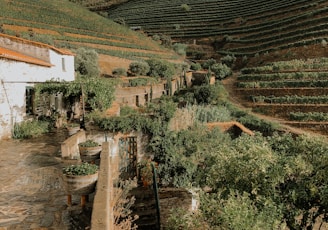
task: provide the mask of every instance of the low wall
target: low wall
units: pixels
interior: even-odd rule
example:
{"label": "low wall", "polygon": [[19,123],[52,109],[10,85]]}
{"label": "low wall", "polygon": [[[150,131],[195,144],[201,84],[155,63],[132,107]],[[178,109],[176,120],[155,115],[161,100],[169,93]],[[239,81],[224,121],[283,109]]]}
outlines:
{"label": "low wall", "polygon": [[96,230],[106,230],[113,229],[113,224],[114,220],[111,217],[112,210],[110,208],[110,193],[113,189],[113,183],[111,175],[110,164],[111,159],[110,152],[111,146],[109,142],[104,142],[102,145],[102,151],[100,156],[101,158],[99,170],[98,177],[96,192],[94,199],[91,223],[91,229]]}
{"label": "low wall", "polygon": [[62,159],[78,159],[80,158],[78,144],[82,142],[86,141],[86,134],[84,130],[80,130],[80,131],[66,139],[61,145],[61,151]]}

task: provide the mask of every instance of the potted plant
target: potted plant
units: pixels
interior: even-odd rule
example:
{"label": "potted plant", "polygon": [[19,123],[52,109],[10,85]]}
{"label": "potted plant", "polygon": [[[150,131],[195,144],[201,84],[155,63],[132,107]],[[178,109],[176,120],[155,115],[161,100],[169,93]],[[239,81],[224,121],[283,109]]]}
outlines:
{"label": "potted plant", "polygon": [[68,123],[66,126],[67,131],[68,129],[69,136],[70,136],[76,133],[80,130],[80,124],[78,123]]}
{"label": "potted plant", "polygon": [[99,159],[100,157],[100,153],[102,149],[102,146],[97,142],[89,139],[85,141],[78,144],[79,147],[79,151],[81,159],[84,162],[89,162],[94,163],[96,159]]}
{"label": "potted plant", "polygon": [[65,183],[65,188],[68,194],[85,195],[87,195],[93,192],[94,192],[96,184],[98,177],[98,166],[94,164],[84,163],[76,165],[70,165],[62,169],[63,175],[63,179]]}
{"label": "potted plant", "polygon": [[153,177],[152,164],[151,160],[142,160],[139,164],[139,171],[142,182],[144,187],[146,187],[152,184]]}

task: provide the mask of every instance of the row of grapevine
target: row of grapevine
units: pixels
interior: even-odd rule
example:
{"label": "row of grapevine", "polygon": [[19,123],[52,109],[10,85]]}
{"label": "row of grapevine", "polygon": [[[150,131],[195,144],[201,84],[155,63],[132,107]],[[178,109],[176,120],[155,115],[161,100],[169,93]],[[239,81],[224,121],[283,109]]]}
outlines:
{"label": "row of grapevine", "polygon": [[283,61],[276,62],[261,66],[242,69],[239,76],[237,76],[235,84],[236,90],[236,96],[245,101],[245,105],[251,107],[253,111],[285,119],[288,124],[298,126],[302,123],[303,128],[314,128],[319,130],[320,132],[325,133],[325,128],[328,121],[328,83],[327,79],[328,73],[328,58],[319,58],[315,59]]}
{"label": "row of grapevine", "polygon": [[[157,42],[153,41],[133,32],[129,29],[119,25],[99,15],[92,13],[85,9],[71,2],[64,0],[52,1],[46,0],[41,3],[27,0],[12,1],[0,0],[1,7],[0,18],[0,24],[2,32],[30,39],[34,39],[39,34],[49,36],[55,43],[55,45],[74,48],[78,43],[83,46],[88,47],[96,47],[99,53],[112,55],[129,59],[133,59],[152,56],[161,57],[168,59],[178,59],[179,57],[166,49],[160,48]],[[122,48],[124,52],[118,52],[115,50],[108,50],[109,47],[115,47]],[[47,31],[55,31],[50,36]],[[43,30],[47,32],[39,32]]]}

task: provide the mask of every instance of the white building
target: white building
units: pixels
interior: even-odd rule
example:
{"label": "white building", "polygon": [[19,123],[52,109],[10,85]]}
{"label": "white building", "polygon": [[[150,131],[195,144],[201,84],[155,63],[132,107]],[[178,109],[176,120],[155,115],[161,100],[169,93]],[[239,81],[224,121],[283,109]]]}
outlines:
{"label": "white building", "polygon": [[59,80],[72,81],[75,79],[74,64],[74,56],[71,52],[53,47],[49,45],[3,34],[0,34],[0,139],[10,137],[14,123],[22,121],[34,113],[33,102],[33,88],[35,84],[49,80]]}

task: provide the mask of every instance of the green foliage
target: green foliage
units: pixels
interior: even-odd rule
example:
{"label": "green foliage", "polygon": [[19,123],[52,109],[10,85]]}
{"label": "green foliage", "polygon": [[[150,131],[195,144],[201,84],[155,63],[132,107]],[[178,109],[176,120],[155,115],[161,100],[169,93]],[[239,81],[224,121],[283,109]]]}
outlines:
{"label": "green foliage", "polygon": [[222,63],[231,68],[235,62],[236,61],[236,57],[233,55],[227,55],[223,57],[219,60],[222,62]]}
{"label": "green foliage", "polygon": [[85,98],[85,103],[89,105],[92,109],[97,110],[104,110],[109,109],[111,105],[114,98],[114,87],[116,84],[116,82],[108,79],[98,77],[98,78],[79,77],[76,81],[72,82],[64,82],[66,81],[59,82],[54,80],[43,83],[37,84],[35,88],[36,95],[36,99],[40,100],[42,94],[45,93],[54,94],[59,93],[63,93],[64,98],[68,98],[74,96],[79,96],[83,94]]}
{"label": "green foliage", "polygon": [[130,72],[134,75],[147,75],[148,71],[149,73],[150,68],[148,63],[143,61],[137,61],[139,62],[134,62],[130,63],[129,68]]}
{"label": "green foliage", "polygon": [[186,50],[187,46],[186,44],[178,43],[174,43],[172,48],[173,48],[174,51],[178,54],[182,56],[185,56],[186,54]]}
{"label": "green foliage", "polygon": [[183,229],[194,230],[205,229],[209,229],[209,227],[206,221],[201,212],[197,211],[197,212],[186,211],[185,209],[181,208],[177,208],[170,210],[170,215],[165,225],[168,230],[178,230]]}
{"label": "green foliage", "polygon": [[226,108],[228,107],[220,106],[222,107],[210,106],[196,106],[195,117],[196,120],[203,123],[212,122],[218,122],[231,121],[232,119],[230,111]]}
{"label": "green foliage", "polygon": [[172,40],[170,36],[163,34],[161,34],[160,37],[161,43],[164,47],[171,48],[172,44]]}
{"label": "green foliage", "polygon": [[129,79],[129,86],[133,87],[144,86],[148,85],[152,83],[156,83],[157,82],[156,79],[147,77],[146,78],[142,78],[138,77],[138,78]]}
{"label": "green foliage", "polygon": [[204,69],[208,69],[213,65],[217,63],[218,62],[214,59],[213,58],[206,60],[202,65],[202,66]]}
{"label": "green foliage", "polygon": [[15,123],[14,125],[14,129],[12,135],[13,138],[16,139],[25,139],[37,137],[48,132],[49,132],[49,122],[45,121],[31,120],[33,121],[24,121],[19,123]]}
{"label": "green foliage", "polygon": [[146,60],[150,68],[149,73],[148,71],[148,76],[154,77],[159,78],[157,77],[164,78],[171,78],[175,73],[175,69],[173,64],[169,62],[164,60],[154,59],[148,59],[150,60]]}
{"label": "green foliage", "polygon": [[302,121],[328,121],[328,113],[318,112],[311,112],[307,113],[299,112],[291,112],[290,114],[290,118],[291,120]]}
{"label": "green foliage", "polygon": [[180,7],[182,9],[185,11],[190,11],[191,9],[191,7],[187,4],[181,4]]}
{"label": "green foliage", "polygon": [[133,108],[130,106],[125,105],[127,106],[122,106],[120,109],[120,116],[127,116],[132,115],[138,112]]}
{"label": "green foliage", "polygon": [[201,69],[202,67],[200,63],[192,63],[190,67],[191,70],[197,71]]}
{"label": "green foliage", "polygon": [[89,139],[84,142],[79,143],[79,146],[82,147],[95,147],[99,146],[99,143],[95,141]]}
{"label": "green foliage", "polygon": [[91,175],[97,173],[98,169],[98,166],[94,164],[90,164],[86,162],[78,165],[71,165],[63,168],[62,170],[63,174],[68,175],[77,175],[75,176],[82,175]]}
{"label": "green foliage", "polygon": [[[256,201],[253,200],[250,195],[244,192],[241,196],[238,191],[231,191],[227,199],[219,193],[215,194],[204,194],[202,198],[203,202],[202,205],[202,209],[205,214],[203,218],[207,219],[212,224],[212,228],[226,229],[263,230],[280,229],[282,216],[281,207],[278,206],[273,202],[267,199],[264,204],[262,200]],[[216,212],[220,213],[217,215],[212,215]]]}
{"label": "green foliage", "polygon": [[127,72],[125,68],[115,68],[114,70],[113,68],[112,74],[118,76],[127,76]]}
{"label": "green foliage", "polygon": [[220,63],[216,63],[212,65],[211,64],[210,68],[212,72],[214,72],[216,78],[221,80],[222,79],[223,79],[231,75],[232,75],[232,71],[227,65]]}
{"label": "green foliage", "polygon": [[214,85],[206,85],[198,86],[194,87],[194,96],[198,104],[210,104],[215,105],[223,103],[227,98],[227,94],[223,86],[219,83],[218,83]]}
{"label": "green foliage", "polygon": [[76,51],[75,64],[75,71],[79,72],[81,75],[89,77],[98,77],[100,73],[98,62],[98,53],[94,50],[82,48],[78,48]]}

